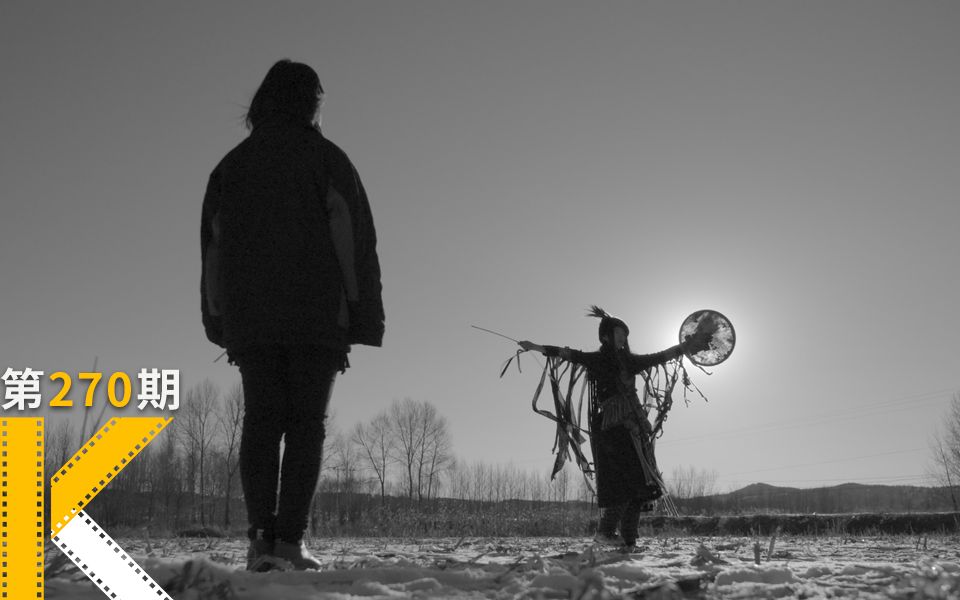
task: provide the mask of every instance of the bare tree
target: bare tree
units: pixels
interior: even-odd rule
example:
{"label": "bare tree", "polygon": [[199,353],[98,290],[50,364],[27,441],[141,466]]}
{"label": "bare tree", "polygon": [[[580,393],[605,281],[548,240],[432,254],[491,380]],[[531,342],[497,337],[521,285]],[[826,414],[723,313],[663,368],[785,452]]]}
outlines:
{"label": "bare tree", "polygon": [[80,440],[79,444],[74,447],[74,430],[71,422],[68,418],[56,419],[48,418],[45,423],[55,423],[51,426],[43,428],[45,440],[44,444],[45,460],[47,473],[51,475],[58,469],[62,468],[71,457],[73,453],[77,451],[86,440]]}
{"label": "bare tree", "polygon": [[331,409],[327,413],[324,423],[324,439],[321,454],[321,477],[326,470],[331,469],[332,462],[331,458],[336,451],[335,442],[340,434],[340,429],[337,422],[335,411]]}
{"label": "bare tree", "polygon": [[547,500],[548,495],[547,488],[547,483],[541,475],[535,471],[528,475],[528,479],[530,483],[530,498],[535,504],[537,507],[541,503]]}
{"label": "bare tree", "polygon": [[933,457],[933,463],[932,474],[937,481],[948,488],[955,512],[958,510],[958,500],[955,487],[960,481],[960,393],[955,393],[950,406],[941,424],[940,430],[936,431],[930,444]]}
{"label": "bare tree", "polygon": [[213,383],[207,379],[188,390],[178,416],[181,426],[178,430],[180,441],[189,465],[191,486],[199,491],[199,518],[201,527],[206,525],[205,507],[206,477],[205,470],[208,452],[214,442],[215,424],[215,414],[219,391]]}
{"label": "bare tree", "polygon": [[358,423],[354,430],[353,440],[359,449],[360,460],[373,471],[379,483],[382,506],[385,501],[385,493],[388,467],[391,461],[396,445],[395,433],[387,412],[383,411],[377,415],[367,424]]}
{"label": "bare tree", "polygon": [[452,458],[452,444],[446,419],[439,415],[435,407],[427,401],[419,402],[409,399],[394,401],[388,412],[390,421],[396,435],[395,458],[405,471],[408,497],[413,500],[414,493],[420,501],[434,493],[434,483],[439,474],[449,465]]}
{"label": "bare tree", "polygon": [[582,502],[587,503],[593,503],[595,499],[594,482],[581,473],[581,477],[577,478],[578,483],[577,488],[577,499]]}
{"label": "bare tree", "polygon": [[702,497],[715,493],[716,483],[718,476],[717,472],[704,469],[697,470],[694,466],[690,465],[686,467],[675,467],[667,485],[668,491],[674,498],[682,499]]}
{"label": "bare tree", "polygon": [[334,476],[336,480],[336,488],[338,492],[354,492],[356,487],[357,454],[350,438],[346,437],[341,431],[335,431],[330,442],[329,459],[327,468],[334,471]]}
{"label": "bare tree", "polygon": [[[44,434],[44,494],[49,497],[52,477],[68,462],[74,452],[79,449],[79,445],[74,448],[73,443],[74,434],[72,424],[68,418],[62,418],[56,419],[49,417],[45,419],[43,434]],[[44,503],[45,532],[50,530],[50,503]]]}
{"label": "bare tree", "polygon": [[496,492],[496,499],[500,502],[511,499],[511,470],[512,466],[508,464],[498,463],[493,466],[494,484],[494,488]]}
{"label": "bare tree", "polygon": [[469,470],[467,464],[459,459],[454,459],[451,463],[450,469],[451,473],[451,496],[459,500],[466,500],[469,496]]}
{"label": "bare tree", "polygon": [[217,425],[223,445],[222,449],[225,466],[224,475],[224,529],[230,529],[230,511],[233,480],[239,467],[239,451],[244,413],[244,398],[241,384],[237,382],[218,405],[217,416]]}
{"label": "bare tree", "polygon": [[505,500],[509,500],[526,499],[527,477],[525,473],[521,471],[519,467],[512,463],[502,466],[503,488],[503,495]]}
{"label": "bare tree", "polygon": [[569,465],[565,465],[563,469],[552,480],[550,484],[553,494],[553,500],[559,502],[565,502],[568,500],[569,492],[571,485],[569,471]]}
{"label": "bare tree", "polygon": [[422,405],[408,398],[401,401],[394,400],[389,411],[390,419],[396,433],[395,459],[405,469],[406,477],[408,498],[413,499],[415,488],[416,459],[423,440],[423,433],[420,427]]}
{"label": "bare tree", "polygon": [[181,523],[182,496],[186,486],[185,467],[183,458],[179,450],[181,435],[181,418],[174,418],[157,441],[146,448],[147,456],[153,464],[150,485],[153,495],[158,494],[162,497],[162,503],[158,497],[159,507],[150,506],[150,514],[154,514],[154,510],[162,515],[166,527],[177,528]]}
{"label": "bare tree", "polygon": [[484,463],[480,462],[473,462],[470,467],[470,487],[471,491],[470,495],[471,499],[479,501],[488,501],[493,499],[492,471],[490,467]]}
{"label": "bare tree", "polygon": [[424,425],[425,432],[423,448],[420,454],[420,488],[422,493],[423,488],[422,481],[425,476],[427,480],[426,489],[426,498],[436,497],[439,490],[440,475],[448,469],[453,461],[453,454],[452,441],[446,419],[438,414],[432,405],[427,404],[424,414]]}

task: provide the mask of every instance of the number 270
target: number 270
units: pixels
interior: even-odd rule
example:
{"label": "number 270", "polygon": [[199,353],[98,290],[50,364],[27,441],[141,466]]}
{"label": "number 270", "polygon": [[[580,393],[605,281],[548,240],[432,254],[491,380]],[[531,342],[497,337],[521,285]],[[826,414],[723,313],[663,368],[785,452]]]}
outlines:
{"label": "number 270", "polygon": [[[107,392],[110,403],[117,408],[125,407],[129,402],[132,390],[130,378],[124,372],[115,372],[109,377]],[[72,385],[72,379],[68,373],[62,371],[51,374],[48,378],[52,381],[61,381],[63,385],[57,394],[51,400],[49,405],[53,408],[68,408],[73,406],[73,401],[65,398]],[[90,382],[87,388],[84,407],[92,407],[96,388],[102,378],[103,374],[98,372],[80,372],[77,376],[81,380]],[[117,395],[117,381],[121,383],[121,393],[119,398]]]}

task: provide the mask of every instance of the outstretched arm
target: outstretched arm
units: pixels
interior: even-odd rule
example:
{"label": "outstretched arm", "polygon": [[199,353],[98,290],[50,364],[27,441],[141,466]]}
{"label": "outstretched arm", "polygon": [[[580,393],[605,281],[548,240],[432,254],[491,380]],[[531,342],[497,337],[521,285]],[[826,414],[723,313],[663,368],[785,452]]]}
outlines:
{"label": "outstretched arm", "polygon": [[525,351],[536,351],[546,355],[546,350],[544,346],[539,345],[529,341],[524,340],[517,343]]}
{"label": "outstretched arm", "polygon": [[589,364],[596,353],[587,353],[566,347],[562,347],[546,345],[541,345],[528,341],[517,342],[524,351],[537,351],[549,357],[557,357],[577,364],[589,366]]}
{"label": "outstretched arm", "polygon": [[529,341],[520,341],[518,343],[524,351],[537,351],[549,357],[559,357],[565,360],[571,360],[574,354],[579,352],[566,347],[548,346],[540,345]]}
{"label": "outstretched arm", "polygon": [[708,347],[712,336],[709,334],[702,334],[699,332],[689,338],[684,342],[657,353],[642,355],[637,355],[631,354],[629,359],[632,370],[637,373],[656,365],[665,363],[678,358],[684,355],[694,354]]}
{"label": "outstretched arm", "polygon": [[676,345],[660,352],[642,355],[630,354],[627,359],[630,365],[629,370],[635,373],[638,373],[656,365],[662,364],[675,359],[684,354],[682,345]]}

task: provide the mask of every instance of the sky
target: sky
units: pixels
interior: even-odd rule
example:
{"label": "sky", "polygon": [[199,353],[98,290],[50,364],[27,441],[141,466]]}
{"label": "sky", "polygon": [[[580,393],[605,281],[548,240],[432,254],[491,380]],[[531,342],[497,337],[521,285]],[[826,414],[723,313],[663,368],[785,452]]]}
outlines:
{"label": "sky", "polygon": [[553,424],[530,409],[542,362],[524,354],[521,372],[498,373],[517,346],[470,325],[541,343],[595,349],[597,321],[583,315],[595,303],[630,324],[632,350],[646,354],[674,345],[682,319],[702,307],[722,311],[737,328],[737,348],[726,363],[690,376],[708,398],[675,405],[656,448],[666,478],[678,467],[716,472],[719,492],[758,482],[807,488],[846,482],[932,485],[930,441],[960,388],[960,277],[960,102],[960,4],[946,1],[675,1],[669,2],[453,1],[359,2],[4,3],[0,11],[0,283],[0,368],[135,374],[141,368],[179,369],[182,392],[206,378],[225,391],[240,378],[205,338],[200,319],[200,209],[208,175],[223,155],[245,137],[244,110],[270,65],[284,56],[315,67],[326,91],[323,132],[350,155],[368,191],[378,235],[387,322],[383,348],[355,347],[333,393],[333,423],[346,431],[402,398],[431,402],[448,421],[458,458],[546,471],[552,464]]}

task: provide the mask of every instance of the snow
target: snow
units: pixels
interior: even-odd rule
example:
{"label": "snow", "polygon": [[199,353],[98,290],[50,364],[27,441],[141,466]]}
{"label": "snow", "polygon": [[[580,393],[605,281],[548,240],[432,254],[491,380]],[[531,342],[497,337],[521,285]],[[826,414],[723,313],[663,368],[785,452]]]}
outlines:
{"label": "snow", "polygon": [[[118,539],[121,545],[177,600],[309,599],[372,600],[400,598],[449,599],[575,598],[585,600],[624,598],[935,598],[960,599],[960,537],[943,535],[927,537],[802,537],[778,539],[684,537],[641,538],[637,551],[626,554],[582,538],[496,538],[402,540],[370,539],[311,540],[307,546],[326,565],[323,571],[252,573],[242,570],[246,549],[246,540],[192,539],[155,540]],[[105,598],[72,564],[61,561],[46,578],[46,598],[98,599]],[[48,565],[56,561],[57,550],[49,550]]]}

